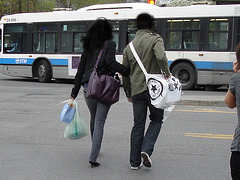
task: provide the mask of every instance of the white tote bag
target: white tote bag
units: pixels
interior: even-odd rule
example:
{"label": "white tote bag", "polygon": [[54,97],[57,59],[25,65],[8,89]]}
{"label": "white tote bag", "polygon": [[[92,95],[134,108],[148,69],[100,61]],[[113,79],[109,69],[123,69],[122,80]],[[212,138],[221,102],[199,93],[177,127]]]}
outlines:
{"label": "white tote bag", "polygon": [[182,87],[181,84],[177,78],[173,76],[167,79],[165,79],[163,74],[148,74],[141,61],[132,43],[132,42],[129,43],[130,47],[133,54],[144,74],[145,74],[146,80],[147,85],[151,100],[151,104],[160,109],[164,109],[172,105],[180,100]]}

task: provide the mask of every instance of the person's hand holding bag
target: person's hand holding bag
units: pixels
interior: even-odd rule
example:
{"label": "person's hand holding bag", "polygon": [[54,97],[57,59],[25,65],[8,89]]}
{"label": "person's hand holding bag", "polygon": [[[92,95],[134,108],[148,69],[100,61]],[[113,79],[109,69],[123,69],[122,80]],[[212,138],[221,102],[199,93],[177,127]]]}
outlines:
{"label": "person's hand holding bag", "polygon": [[61,121],[66,123],[69,124],[70,124],[74,117],[76,111],[76,107],[73,103],[73,101],[74,100],[70,99],[65,104],[61,112],[60,117]]}

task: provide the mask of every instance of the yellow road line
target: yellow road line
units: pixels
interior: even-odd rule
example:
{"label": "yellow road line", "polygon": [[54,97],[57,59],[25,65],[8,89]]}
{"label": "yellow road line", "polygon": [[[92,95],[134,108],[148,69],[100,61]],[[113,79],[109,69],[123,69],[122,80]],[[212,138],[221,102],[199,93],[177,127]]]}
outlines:
{"label": "yellow road line", "polygon": [[202,133],[185,133],[185,136],[196,137],[203,138],[207,138],[222,139],[233,139],[233,135],[216,134]]}
{"label": "yellow road line", "polygon": [[228,113],[235,114],[238,112],[224,111],[219,111],[211,109],[197,109],[193,110],[195,109],[191,110],[185,110],[177,109],[179,110],[175,110],[173,111],[186,112],[202,112],[217,113]]}

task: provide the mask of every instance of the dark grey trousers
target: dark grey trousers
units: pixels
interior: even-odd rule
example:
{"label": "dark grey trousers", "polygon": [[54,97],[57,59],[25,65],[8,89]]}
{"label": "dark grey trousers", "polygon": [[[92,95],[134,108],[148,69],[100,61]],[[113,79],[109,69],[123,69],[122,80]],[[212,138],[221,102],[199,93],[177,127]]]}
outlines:
{"label": "dark grey trousers", "polygon": [[87,87],[85,85],[84,87],[84,93],[85,101],[87,105],[90,112],[90,126],[92,141],[92,147],[89,159],[89,161],[96,162],[100,151],[103,137],[105,121],[107,117],[107,115],[111,106],[103,104],[92,99],[88,98],[86,98],[86,91]]}

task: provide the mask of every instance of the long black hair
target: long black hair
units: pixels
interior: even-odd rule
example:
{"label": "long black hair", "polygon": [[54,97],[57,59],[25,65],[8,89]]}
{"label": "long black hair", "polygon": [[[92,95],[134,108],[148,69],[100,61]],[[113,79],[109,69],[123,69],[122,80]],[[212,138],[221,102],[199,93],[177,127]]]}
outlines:
{"label": "long black hair", "polygon": [[102,19],[97,19],[90,28],[87,33],[86,38],[85,36],[82,40],[84,50],[88,52],[88,53],[92,53],[102,48],[106,40],[111,40],[113,37],[112,32],[112,28],[107,19],[101,18]]}

